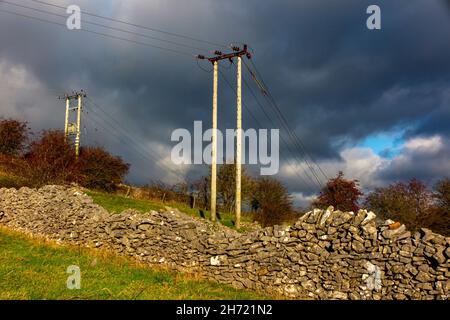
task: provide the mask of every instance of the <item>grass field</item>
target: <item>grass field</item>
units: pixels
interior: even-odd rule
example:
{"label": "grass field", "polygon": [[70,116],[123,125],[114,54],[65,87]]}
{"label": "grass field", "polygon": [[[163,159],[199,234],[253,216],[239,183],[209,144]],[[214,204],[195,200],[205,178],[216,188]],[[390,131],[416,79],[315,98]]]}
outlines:
{"label": "grass field", "polygon": [[0,188],[15,188],[17,189],[23,186],[26,186],[27,184],[25,180],[19,177],[12,176],[5,173],[1,171],[1,167],[0,170]]}
{"label": "grass field", "polygon": [[86,193],[92,198],[95,203],[103,207],[111,213],[119,213],[126,209],[135,209],[143,213],[148,212],[152,210],[157,210],[165,208],[163,205],[158,203],[145,200],[140,200],[123,197],[123,196],[95,191],[87,191]]}
{"label": "grass field", "polygon": [[[128,198],[119,195],[94,191],[88,191],[87,194],[93,199],[95,203],[103,207],[112,213],[112,212],[119,213],[126,209],[131,208],[143,212],[147,212],[151,210],[155,210],[164,209],[166,205],[175,208],[189,215],[201,218],[210,219],[210,214],[208,210],[193,209],[186,205],[177,203],[170,203],[164,204],[161,202],[146,200],[140,200]],[[234,217],[232,214],[220,213],[220,217],[219,222],[224,225],[234,229]],[[242,216],[242,221],[250,222],[250,217],[244,214]],[[245,231],[244,227],[239,231]]]}
{"label": "grass field", "polygon": [[[115,256],[110,253],[98,250],[60,246],[52,243],[30,238],[21,234],[0,227],[0,299],[108,299],[155,299],[260,299],[273,298],[249,291],[235,289],[221,284],[217,284],[194,276],[156,268],[146,267],[129,258]],[[67,290],[66,282],[69,275],[66,271],[69,265],[78,265],[81,270],[81,290]]]}

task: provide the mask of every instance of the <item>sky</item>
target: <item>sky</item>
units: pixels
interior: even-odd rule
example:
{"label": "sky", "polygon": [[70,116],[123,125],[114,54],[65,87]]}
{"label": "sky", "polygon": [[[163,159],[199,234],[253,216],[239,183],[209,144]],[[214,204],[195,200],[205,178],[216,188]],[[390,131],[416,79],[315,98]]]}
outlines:
{"label": "sky", "polygon": [[[212,81],[211,64],[194,59],[195,54],[211,55],[214,50],[229,50],[211,44],[248,44],[252,53],[252,59],[287,122],[304,147],[293,141],[244,68],[243,76],[250,89],[243,85],[243,128],[278,128],[286,143],[280,142],[280,171],[275,177],[284,183],[294,196],[296,205],[305,206],[317,193],[327,177],[334,177],[341,169],[347,178],[358,179],[365,192],[393,182],[418,178],[431,185],[438,179],[450,175],[450,2],[443,0],[414,0],[380,1],[348,0],[261,1],[169,0],[86,1],[44,0],[60,6],[77,5],[84,11],[210,42],[200,42],[83,15],[82,30],[68,30],[64,18],[0,2],[0,117],[27,120],[35,134],[46,128],[64,128],[64,101],[57,98],[67,92],[82,89],[89,95],[83,113],[82,145],[102,145],[132,165],[127,181],[139,185],[158,179],[173,184],[181,179],[192,180],[208,173],[207,165],[174,165],[169,157],[172,147],[171,134],[177,127],[192,130],[194,121],[203,121],[205,127],[211,124]],[[219,129],[234,128],[236,109],[234,93],[221,75],[219,79],[218,115]],[[366,8],[374,3],[381,8],[381,30],[368,30]],[[63,9],[30,0],[7,0],[13,3],[68,16]],[[168,41],[181,42],[188,47],[104,28],[84,22],[100,23]],[[89,30],[188,53],[182,54],[90,33],[83,30]],[[223,77],[235,86],[235,68],[224,61],[220,66]],[[315,183],[304,159],[321,167],[320,184]],[[4,12],[13,12],[58,23],[62,26]],[[259,172],[250,167],[252,174]]]}

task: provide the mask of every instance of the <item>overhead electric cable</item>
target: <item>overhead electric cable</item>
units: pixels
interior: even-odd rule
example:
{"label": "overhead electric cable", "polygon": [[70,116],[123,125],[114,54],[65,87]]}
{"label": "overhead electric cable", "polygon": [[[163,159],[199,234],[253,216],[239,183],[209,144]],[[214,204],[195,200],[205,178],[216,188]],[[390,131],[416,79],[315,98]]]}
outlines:
{"label": "overhead electric cable", "polygon": [[[223,44],[216,43],[211,41],[199,39],[194,37],[173,32],[166,31],[161,29],[147,26],[145,26],[127,21],[122,20],[104,16],[90,12],[86,11],[82,11],[83,14],[94,17],[103,19],[122,24],[139,28],[172,36],[198,42],[220,47],[224,48],[228,48],[228,46]],[[67,7],[44,1],[38,0],[29,0],[34,2],[66,10]]]}
{"label": "overhead electric cable", "polygon": [[[303,182],[306,187],[308,184],[304,178],[300,175],[292,164],[291,159],[288,159],[288,164],[299,179]],[[259,126],[261,128],[263,127],[251,111],[251,110],[244,101],[243,105],[246,110]],[[221,70],[219,68],[219,72],[226,83],[232,90],[236,95],[236,90],[229,81]],[[284,140],[283,136],[280,136],[283,142],[289,147],[285,140]],[[314,180],[310,180],[313,184],[314,186]],[[266,113],[267,118],[268,117],[269,121],[271,120]],[[305,175],[307,175],[309,179],[311,179],[307,174]],[[271,124],[275,126],[273,122]]]}
{"label": "overhead electric cable", "polygon": [[314,163],[319,170],[323,177],[328,181],[328,177],[320,166],[312,157],[306,150],[305,146],[301,140],[290,127],[285,117],[267,88],[263,80],[259,81],[254,72],[250,69],[248,65],[244,62],[245,65],[252,78],[261,90],[262,94],[267,100],[269,104],[274,110],[281,122],[284,127],[285,127],[293,142],[305,155],[305,161],[308,166],[316,178],[319,182],[321,184],[320,180],[316,171],[310,162]]}
{"label": "overhead electric cable", "polygon": [[[110,38],[117,40],[120,40],[149,47],[150,47],[178,54],[191,57],[192,58],[196,58],[196,56],[186,52],[170,48],[155,45],[144,42],[129,39],[108,34],[87,29],[84,28],[77,31],[90,33]],[[39,21],[60,26],[66,28],[65,24],[28,15],[8,10],[0,9],[0,12],[6,13]],[[1,4],[2,0],[0,0]]]}
{"label": "overhead electric cable", "polygon": [[[141,33],[139,33],[119,28],[113,27],[99,23],[94,22],[90,21],[82,20],[83,24],[87,24],[96,26],[124,33],[146,38],[151,40],[155,40],[168,43],[174,45],[191,49],[198,51],[206,52],[210,50],[201,48],[170,40],[160,38]],[[68,17],[65,15],[56,13],[40,9],[22,5],[5,0],[0,0],[0,2],[17,7],[30,10],[37,12],[55,16],[60,17],[65,19]]]}

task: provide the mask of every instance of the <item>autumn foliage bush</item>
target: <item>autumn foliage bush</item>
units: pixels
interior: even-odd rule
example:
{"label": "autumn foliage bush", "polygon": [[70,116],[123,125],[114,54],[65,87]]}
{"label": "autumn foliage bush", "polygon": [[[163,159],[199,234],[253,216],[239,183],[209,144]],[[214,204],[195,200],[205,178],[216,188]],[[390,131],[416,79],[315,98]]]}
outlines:
{"label": "autumn foliage bush", "polygon": [[129,165],[123,162],[121,158],[113,156],[101,147],[89,147],[81,149],[80,156],[76,160],[74,147],[66,138],[63,132],[58,130],[46,130],[41,133],[37,140],[33,141],[27,145],[29,131],[26,123],[14,120],[0,120],[0,171],[3,171],[2,180],[2,185],[13,187],[27,186],[38,187],[49,184],[67,184],[75,182],[89,188],[98,189],[106,191],[113,191],[116,185],[122,182],[129,169]]}
{"label": "autumn foliage bush", "polygon": [[120,157],[113,156],[101,147],[87,147],[81,149],[79,160],[77,164],[77,179],[82,185],[88,188],[107,191],[110,192],[115,190],[118,184],[120,184],[127,173],[129,169],[129,164],[124,163]]}
{"label": "autumn foliage bush", "polygon": [[435,185],[433,196],[433,197],[436,201],[436,206],[443,211],[450,213],[450,178],[446,178],[441,180]]}
{"label": "autumn foliage bush", "polygon": [[27,123],[18,120],[10,119],[0,119],[0,154],[4,156],[16,156],[20,154],[23,150],[27,141],[28,137],[29,131]]}
{"label": "autumn foliage bush", "polygon": [[414,231],[424,227],[444,235],[450,235],[450,179],[444,179],[437,183],[433,191],[429,191],[424,183],[416,179],[413,179],[407,183],[400,182],[394,183],[386,187],[381,187],[376,189],[368,195],[365,202],[365,206],[369,209],[377,213],[380,218],[385,219],[389,219],[403,223],[411,230]]}
{"label": "autumn foliage bush", "polygon": [[263,226],[270,226],[278,224],[281,224],[290,220],[295,216],[292,199],[288,191],[284,185],[275,179],[267,178],[260,178],[255,181],[253,193],[253,204],[257,209],[254,218],[257,221]]}
{"label": "autumn foliage bush", "polygon": [[57,130],[48,130],[42,132],[40,139],[34,141],[30,144],[29,151],[24,157],[25,162],[22,169],[22,175],[35,186],[40,186],[48,184],[66,184],[72,182],[77,181],[78,177],[78,168],[74,154],[75,154],[73,146],[67,142],[63,133]]}
{"label": "autumn foliage bush", "polygon": [[25,149],[29,134],[29,129],[27,123],[18,120],[10,119],[0,119],[0,187],[14,187],[19,188],[28,185],[26,180],[15,174],[15,172],[21,172],[20,168],[23,168],[23,162],[22,155]]}
{"label": "autumn foliage bush", "polygon": [[338,210],[355,212],[359,210],[359,202],[360,198],[363,194],[360,190],[358,180],[348,180],[344,178],[343,172],[339,172],[337,176],[329,180],[326,185],[321,191],[319,196],[312,203],[313,207],[324,209],[331,206]]}
{"label": "autumn foliage bush", "polygon": [[428,209],[430,205],[430,195],[423,183],[415,179],[414,179],[407,183],[398,182],[385,187],[377,188],[367,196],[365,203],[367,208],[376,212],[381,219],[391,219],[397,221],[404,221],[411,229],[415,229],[418,223],[420,216],[424,214]]}

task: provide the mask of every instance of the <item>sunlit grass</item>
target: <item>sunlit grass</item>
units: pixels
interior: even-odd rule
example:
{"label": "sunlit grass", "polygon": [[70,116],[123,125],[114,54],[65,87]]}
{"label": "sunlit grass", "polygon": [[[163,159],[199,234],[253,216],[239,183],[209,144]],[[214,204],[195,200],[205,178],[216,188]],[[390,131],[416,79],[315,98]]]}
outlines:
{"label": "sunlit grass", "polygon": [[0,188],[16,188],[16,189],[29,185],[25,179],[6,173],[0,168]]}
{"label": "sunlit grass", "polygon": [[[229,286],[215,283],[190,274],[179,273],[161,268],[151,268],[141,264],[133,259],[116,256],[109,252],[83,248],[60,246],[54,243],[32,238],[0,227],[0,300],[11,299],[123,299],[239,299],[257,299],[274,298],[255,292],[235,289]],[[68,290],[66,284],[68,275],[66,271],[69,265],[78,265],[81,270],[81,290]]]}
{"label": "sunlit grass", "polygon": [[[191,208],[185,204],[172,202],[168,203],[163,203],[159,201],[151,200],[141,200],[129,198],[119,195],[94,191],[87,191],[87,193],[93,200],[97,204],[103,207],[112,213],[119,213],[127,209],[134,209],[143,213],[152,210],[156,210],[163,209],[167,206],[177,209],[191,216],[201,218],[210,219],[210,211],[196,208]],[[226,213],[219,213],[218,218],[219,222],[227,227],[234,228],[234,215]],[[245,215],[242,216],[243,221],[250,221],[250,219]]]}
{"label": "sunlit grass", "polygon": [[92,198],[95,203],[101,206],[107,210],[111,213],[119,213],[127,209],[134,209],[139,211],[143,213],[148,212],[152,210],[156,210],[163,209],[164,205],[153,202],[145,200],[140,200],[129,198],[123,197],[123,196],[95,191],[87,191],[86,193]]}

